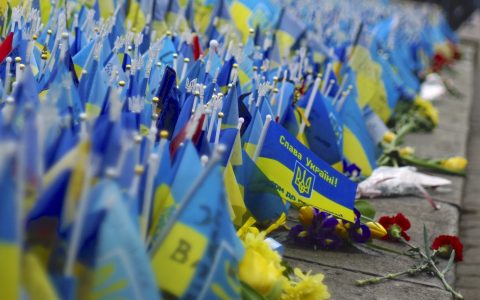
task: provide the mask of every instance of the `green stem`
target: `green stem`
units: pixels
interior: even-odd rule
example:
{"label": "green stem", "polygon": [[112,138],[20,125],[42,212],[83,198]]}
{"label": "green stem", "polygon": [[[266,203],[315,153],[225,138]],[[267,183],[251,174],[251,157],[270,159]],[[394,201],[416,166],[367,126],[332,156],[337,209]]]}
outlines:
{"label": "green stem", "polygon": [[397,251],[397,250],[382,246],[381,246],[377,244],[372,243],[368,243],[364,246],[374,249],[376,249],[388,252],[399,255],[402,255],[410,257],[412,256],[404,252]]}
{"label": "green stem", "polygon": [[413,275],[422,271],[429,267],[429,263],[425,263],[417,267],[408,269],[407,270],[395,273],[390,273],[383,276],[376,277],[363,280],[358,280],[355,282],[357,286],[362,286],[370,284],[380,283],[381,281],[390,279],[394,279],[403,275]]}
{"label": "green stem", "polygon": [[410,165],[416,166],[427,169],[440,172],[447,174],[462,176],[465,176],[465,171],[457,171],[445,168],[438,164],[426,161],[415,157],[410,155],[411,156],[403,156],[402,159],[404,162]]}
{"label": "green stem", "polygon": [[420,248],[414,245],[403,239],[401,239],[402,242],[413,250],[418,251],[419,254],[425,259],[427,263],[430,267],[430,271],[431,269],[441,281],[444,286],[446,290],[452,293],[456,299],[464,299],[462,295],[456,291],[450,286],[446,280],[444,274],[437,267],[433,259],[436,255],[436,251],[433,251],[431,256],[427,257],[424,252],[420,250]]}
{"label": "green stem", "polygon": [[398,146],[398,145],[405,135],[410,132],[415,128],[415,123],[411,121],[400,127],[400,128],[397,133],[396,137],[392,142],[392,143],[394,146]]}
{"label": "green stem", "polygon": [[428,262],[430,264],[431,268],[437,276],[438,277],[439,277],[442,283],[447,291],[451,292],[456,299],[464,299],[463,295],[453,289],[446,280],[445,276],[444,275],[437,267],[434,261],[430,258]]}

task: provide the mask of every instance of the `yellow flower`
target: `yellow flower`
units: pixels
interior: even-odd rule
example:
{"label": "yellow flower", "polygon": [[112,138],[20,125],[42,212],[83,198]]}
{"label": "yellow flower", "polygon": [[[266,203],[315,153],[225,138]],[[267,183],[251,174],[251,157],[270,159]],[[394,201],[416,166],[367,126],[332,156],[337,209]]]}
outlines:
{"label": "yellow flower", "polygon": [[240,279],[258,292],[263,295],[271,294],[279,285],[282,285],[285,278],[282,274],[285,268],[281,264],[281,258],[279,254],[270,248],[270,247],[265,241],[265,232],[255,233],[249,232],[245,234],[243,241],[245,248],[245,255],[239,266],[239,275]]}
{"label": "yellow flower", "polygon": [[347,239],[348,235],[347,229],[349,228],[350,224],[351,223],[346,223],[344,224],[342,220],[339,220],[339,221],[335,229],[337,234],[344,239]]}
{"label": "yellow flower", "polygon": [[464,171],[468,163],[468,160],[463,157],[457,156],[455,156],[442,161],[441,165],[443,167],[453,171]]}
{"label": "yellow flower", "polygon": [[298,218],[301,224],[305,226],[310,226],[314,217],[314,208],[310,206],[304,206],[300,208]]}
{"label": "yellow flower", "polygon": [[237,230],[237,235],[240,239],[244,239],[245,235],[250,232],[251,233],[255,234],[255,235],[259,233],[259,231],[256,227],[252,226],[256,223],[256,220],[252,217],[251,217],[247,219],[247,220],[242,226],[242,227]]}
{"label": "yellow flower", "polygon": [[420,110],[421,115],[422,114],[429,119],[434,125],[438,125],[438,110],[433,106],[431,102],[425,100],[417,96],[414,103]]}
{"label": "yellow flower", "polygon": [[367,222],[366,224],[369,228],[371,232],[371,237],[373,238],[380,239],[387,235],[387,231],[380,223],[376,222]]}
{"label": "yellow flower", "polygon": [[413,148],[409,146],[405,146],[407,147],[403,147],[399,149],[399,153],[401,157],[408,156],[412,155],[415,151],[414,148]]}
{"label": "yellow flower", "polygon": [[384,141],[388,143],[391,143],[396,137],[395,133],[391,132],[393,131],[388,131],[384,134],[383,139]]}
{"label": "yellow flower", "polygon": [[320,273],[315,275],[310,275],[310,272],[303,274],[301,270],[297,268],[294,269],[295,278],[289,282],[285,284],[283,293],[281,297],[282,300],[321,300],[330,298],[330,294],[327,286],[323,283],[324,275]]}

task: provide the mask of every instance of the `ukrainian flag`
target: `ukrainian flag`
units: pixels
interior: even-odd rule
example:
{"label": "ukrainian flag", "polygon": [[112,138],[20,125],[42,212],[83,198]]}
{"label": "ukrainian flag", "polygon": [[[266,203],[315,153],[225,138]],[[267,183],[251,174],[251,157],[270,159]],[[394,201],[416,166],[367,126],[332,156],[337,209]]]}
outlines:
{"label": "ukrainian flag", "polygon": [[[203,295],[209,292],[217,294],[222,292],[216,287],[216,283],[222,287],[222,291],[227,293],[226,299],[238,298],[238,290],[235,285],[231,288],[225,287],[214,281],[214,276],[205,276],[217,270],[218,259],[214,260],[217,255],[211,255],[210,249],[218,249],[218,236],[225,224],[219,223],[222,219],[222,214],[228,216],[224,195],[222,175],[219,167],[214,167],[206,176],[200,187],[194,192],[187,205],[179,205],[169,221],[170,226],[163,228],[167,230],[165,237],[160,243],[158,249],[153,249],[153,254],[151,262],[156,278],[157,285],[165,295],[180,298],[197,298],[199,294]],[[221,268],[229,267],[222,263]]]}
{"label": "ukrainian flag", "polygon": [[151,1],[139,0],[131,0],[127,12],[127,16],[124,22],[128,22],[131,24],[132,28],[135,32],[141,32],[146,24],[146,13],[152,9],[147,4]]}
{"label": "ukrainian flag", "polygon": [[303,145],[285,129],[271,121],[266,135],[265,142],[256,163],[258,167],[270,181],[269,186],[276,190],[281,197],[297,206],[310,205],[327,212],[337,217],[353,222],[355,218],[353,210],[356,192],[356,184],[331,167],[325,162],[320,159]]}
{"label": "ukrainian flag", "polygon": [[358,35],[358,41],[354,43],[349,61],[349,65],[354,72],[353,73],[358,92],[358,103],[361,109],[372,101],[378,101],[372,107],[380,106],[383,107],[385,106],[381,99],[381,95],[385,95],[384,88],[381,79],[381,66],[373,60],[370,50],[370,46],[369,33],[365,27],[366,26],[361,26]]}
{"label": "ukrainian flag", "polygon": [[[341,165],[342,158],[343,136],[343,123],[331,103],[331,99],[324,97],[321,93],[317,93],[315,96],[313,105],[308,120],[310,124],[305,130],[306,146],[320,158],[331,165]],[[312,92],[312,88],[299,102],[298,105],[302,111],[306,106]]]}
{"label": "ukrainian flag", "polygon": [[[95,244],[94,264],[92,272],[92,285],[88,293],[90,299],[161,299],[155,281],[149,258],[144,250],[144,242],[140,237],[137,227],[131,220],[131,213],[117,183],[110,180],[101,180],[94,188],[91,194],[98,211],[103,211],[104,215],[97,229]],[[123,232],[119,236],[118,232]]]}
{"label": "ukrainian flag", "polygon": [[356,94],[355,86],[353,85],[353,89],[340,105],[341,105],[339,113],[343,123],[343,153],[348,164],[354,164],[361,169],[361,175],[369,176],[376,167],[376,147],[367,130],[363,116],[358,104],[355,100]]}
{"label": "ukrainian flag", "polygon": [[20,247],[20,229],[18,217],[20,207],[17,205],[21,202],[17,198],[17,186],[15,182],[15,160],[12,153],[4,153],[0,158],[0,189],[2,194],[0,204],[0,264],[2,267],[2,272],[0,272],[0,299],[20,299],[20,256],[21,252]]}
{"label": "ukrainian flag", "polygon": [[284,55],[284,54],[289,52],[292,47],[302,36],[306,31],[306,27],[304,23],[295,16],[293,15],[291,11],[284,8],[281,13],[278,24],[276,29],[275,42],[279,44],[280,55]]}
{"label": "ukrainian flag", "polygon": [[241,34],[243,43],[246,43],[249,35],[249,29],[254,28],[258,26],[264,30],[273,29],[279,17],[280,11],[280,7],[272,2],[274,1],[266,0],[259,1],[253,0],[233,0],[231,3],[229,8],[233,23],[234,23],[237,29]]}

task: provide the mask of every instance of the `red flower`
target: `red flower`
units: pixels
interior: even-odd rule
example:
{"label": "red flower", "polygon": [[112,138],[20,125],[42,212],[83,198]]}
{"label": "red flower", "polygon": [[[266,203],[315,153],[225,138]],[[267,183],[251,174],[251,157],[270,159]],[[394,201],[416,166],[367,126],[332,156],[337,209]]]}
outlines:
{"label": "red flower", "polygon": [[449,258],[451,254],[452,250],[455,250],[455,261],[463,261],[463,245],[457,236],[441,235],[436,237],[431,246],[431,249],[436,250],[440,257]]}
{"label": "red flower", "polygon": [[410,221],[401,213],[399,213],[395,216],[383,216],[379,219],[379,223],[387,230],[388,234],[381,239],[388,240],[398,241],[402,236],[406,241],[410,241],[410,236],[406,232],[411,226]]}
{"label": "red flower", "polygon": [[435,72],[439,72],[447,63],[448,65],[448,59],[443,55],[439,53],[436,53],[433,58],[432,66],[432,70]]}

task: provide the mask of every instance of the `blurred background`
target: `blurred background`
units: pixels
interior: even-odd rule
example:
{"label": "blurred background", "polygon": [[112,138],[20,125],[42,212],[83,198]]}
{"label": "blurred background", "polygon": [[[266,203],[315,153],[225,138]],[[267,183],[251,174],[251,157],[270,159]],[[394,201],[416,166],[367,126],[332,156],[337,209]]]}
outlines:
{"label": "blurred background", "polygon": [[[458,29],[464,22],[468,22],[470,17],[472,16],[476,9],[480,9],[480,0],[415,0],[418,2],[424,2],[435,3],[441,6],[444,10],[446,14],[448,20],[453,29]],[[478,34],[480,35],[480,31]]]}

